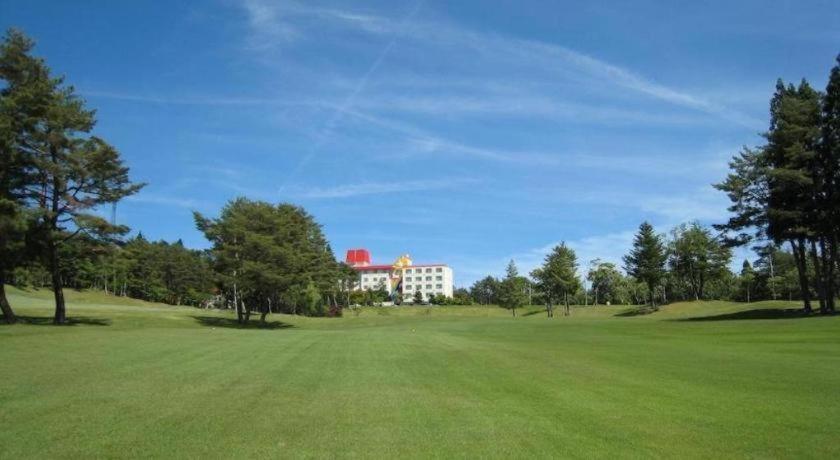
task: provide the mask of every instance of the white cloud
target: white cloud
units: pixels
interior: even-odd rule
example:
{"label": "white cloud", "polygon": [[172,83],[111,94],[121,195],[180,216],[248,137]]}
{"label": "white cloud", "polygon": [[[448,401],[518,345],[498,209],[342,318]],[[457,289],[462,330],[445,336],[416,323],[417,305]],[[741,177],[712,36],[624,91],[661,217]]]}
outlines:
{"label": "white cloud", "polygon": [[158,195],[140,192],[139,194],[128,197],[126,201],[138,203],[160,205],[177,207],[189,209],[194,209],[205,208],[209,206],[209,203],[189,198],[185,198],[170,196]]}
{"label": "white cloud", "polygon": [[[292,27],[293,16],[326,21],[343,28],[401,39],[420,46],[445,47],[448,53],[453,54],[472,50],[480,52],[482,58],[500,68],[520,68],[533,69],[552,79],[563,77],[582,85],[607,84],[677,106],[713,115],[728,121],[752,128],[763,125],[760,121],[705,97],[656,82],[631,70],[567,47],[551,43],[513,38],[497,34],[476,31],[448,22],[414,21],[410,24],[393,18],[344,10],[326,9],[289,2],[277,5],[258,0],[246,0],[244,6],[249,13],[251,28],[263,36],[279,35],[275,29],[285,30]],[[436,108],[447,101],[439,101],[425,104]],[[420,7],[418,2],[409,17]],[[483,74],[482,78],[493,78]]]}
{"label": "white cloud", "polygon": [[292,187],[286,187],[282,191],[287,191],[299,197],[316,199],[329,198],[344,198],[365,195],[372,195],[392,193],[401,193],[413,191],[423,191],[447,189],[477,182],[473,179],[467,179],[453,178],[451,179],[402,181],[398,182],[370,182],[339,185],[331,187],[315,187],[307,189],[303,189]]}

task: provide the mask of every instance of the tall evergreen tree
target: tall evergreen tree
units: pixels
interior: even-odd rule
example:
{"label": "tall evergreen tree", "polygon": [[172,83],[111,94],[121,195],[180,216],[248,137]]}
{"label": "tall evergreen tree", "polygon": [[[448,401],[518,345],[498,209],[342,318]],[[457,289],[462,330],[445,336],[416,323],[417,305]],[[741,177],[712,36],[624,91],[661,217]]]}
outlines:
{"label": "tall evergreen tree", "polygon": [[840,54],[836,59],[836,64],[831,70],[822,105],[821,134],[821,144],[819,149],[818,162],[822,178],[822,192],[818,198],[820,207],[822,211],[817,223],[824,238],[823,254],[824,258],[826,291],[826,311],[835,312],[837,272],[840,261],[838,255],[840,240],[840,185]]}
{"label": "tall evergreen tree", "polygon": [[35,130],[39,117],[43,117],[46,93],[33,84],[43,77],[44,67],[28,56],[35,44],[16,29],[10,29],[0,44],[0,114],[0,308],[7,323],[14,323],[16,318],[5,293],[5,286],[8,274],[21,263],[24,255],[25,235],[28,225],[24,208],[24,187],[31,181],[30,172],[31,159],[22,154],[18,146],[19,140],[27,134]]}
{"label": "tall evergreen tree", "polygon": [[117,202],[122,198],[137,192],[143,184],[132,184],[128,177],[128,168],[124,166],[117,150],[98,137],[87,137],[95,123],[94,112],[85,108],[84,101],[77,96],[72,86],[65,85],[62,77],[52,77],[48,68],[43,61],[29,55],[34,44],[19,32],[10,30],[5,41],[2,70],[10,88],[21,93],[27,116],[16,131],[13,149],[23,158],[28,170],[27,183],[21,185],[22,195],[29,205],[38,209],[37,225],[52,278],[55,301],[55,324],[64,324],[66,316],[61,269],[60,246],[81,233],[100,239],[127,232],[126,227],[114,226],[93,212],[101,205]]}
{"label": "tall evergreen tree", "polygon": [[[821,278],[821,267],[816,257],[814,223],[818,216],[817,197],[819,185],[815,179],[817,151],[820,139],[820,94],[803,80],[797,88],[779,81],[771,105],[771,119],[770,128],[766,134],[767,144],[764,150],[767,156],[769,193],[768,198],[768,235],[777,242],[788,241],[796,259],[805,311],[811,312],[810,294],[807,270],[807,259],[810,252],[818,274],[816,278]],[[825,296],[820,295],[821,302]]]}
{"label": "tall evergreen tree", "polygon": [[527,294],[526,290],[527,284],[527,280],[519,275],[518,270],[513,260],[511,260],[506,269],[506,277],[500,282],[498,295],[500,305],[504,308],[511,310],[514,317],[516,316],[516,309],[524,306],[527,302]]}
{"label": "tall evergreen tree", "polygon": [[630,253],[624,257],[625,270],[630,275],[647,285],[651,308],[656,308],[655,289],[665,275],[665,264],[667,256],[662,237],[656,234],[651,224],[644,222],[640,226]]}
{"label": "tall evergreen tree", "polygon": [[[765,135],[767,142],[760,148],[735,158],[730,165],[732,172],[718,188],[726,192],[733,204],[729,209],[734,214],[728,223],[715,227],[737,235],[732,239],[737,245],[753,240],[763,245],[765,237],[775,244],[789,244],[794,259],[804,311],[811,312],[811,286],[815,288],[822,313],[834,311],[837,258],[838,224],[838,175],[840,171],[840,154],[837,150],[840,113],[840,69],[836,66],[832,71],[825,97],[803,80],[798,86],[778,82],[770,104],[770,126]],[[744,232],[750,229],[756,230],[752,236]]]}
{"label": "tall evergreen tree", "polygon": [[568,316],[570,312],[569,299],[580,289],[581,285],[577,272],[577,260],[575,252],[563,243],[554,247],[546,257],[542,266],[532,271],[532,276],[537,282],[538,288],[545,297],[548,317],[553,317],[553,304],[562,301],[564,306],[564,315]]}

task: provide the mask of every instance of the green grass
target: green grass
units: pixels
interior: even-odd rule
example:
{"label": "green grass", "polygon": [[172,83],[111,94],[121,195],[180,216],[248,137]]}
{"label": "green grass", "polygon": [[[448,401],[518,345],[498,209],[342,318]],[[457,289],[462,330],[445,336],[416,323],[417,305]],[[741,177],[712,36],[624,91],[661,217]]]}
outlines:
{"label": "green grass", "polygon": [[232,314],[108,297],[100,294],[68,292],[68,312],[78,323],[67,327],[41,325],[51,313],[49,292],[10,290],[10,300],[30,324],[0,327],[0,458],[91,457],[503,457],[752,457],[839,458],[840,317],[797,318],[783,309],[796,307],[785,302],[746,304],[715,302],[675,304],[648,316],[624,316],[626,307],[575,308],[571,317],[548,319],[538,309],[526,309],[514,320],[507,311],[492,307],[372,308],[335,320],[272,315],[273,330],[232,328]]}

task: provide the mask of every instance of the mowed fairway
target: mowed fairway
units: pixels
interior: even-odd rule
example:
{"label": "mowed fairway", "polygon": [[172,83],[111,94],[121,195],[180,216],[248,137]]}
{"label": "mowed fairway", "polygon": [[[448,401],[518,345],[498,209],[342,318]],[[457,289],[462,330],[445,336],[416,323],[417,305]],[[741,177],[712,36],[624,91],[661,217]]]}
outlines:
{"label": "mowed fairway", "polygon": [[[473,307],[372,309],[340,319],[317,319],[272,315],[275,329],[234,329],[230,314],[69,292],[69,316],[82,321],[69,327],[28,324],[0,327],[0,458],[109,457],[550,457],[840,457],[840,318],[791,318],[776,309],[795,306],[784,302],[741,305],[722,303],[678,304],[644,317],[619,316],[626,307],[576,308],[571,319],[532,314],[514,319],[504,309]],[[11,301],[31,324],[50,315],[49,293],[11,290]]]}

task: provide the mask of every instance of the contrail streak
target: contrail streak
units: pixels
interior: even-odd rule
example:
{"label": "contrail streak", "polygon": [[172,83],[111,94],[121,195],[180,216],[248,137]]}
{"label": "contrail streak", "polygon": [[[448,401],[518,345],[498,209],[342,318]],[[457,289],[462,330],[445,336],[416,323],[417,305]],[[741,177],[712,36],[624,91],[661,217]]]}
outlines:
{"label": "contrail streak", "polygon": [[320,131],[316,140],[292,170],[282,185],[280,190],[284,189],[289,185],[320,150],[335,128],[353,106],[358,96],[363,92],[371,77],[378,69],[385,60],[397,42],[399,31],[405,28],[418,12],[425,0],[419,0],[408,14],[402,20],[399,28],[350,93],[339,106],[334,109]]}

